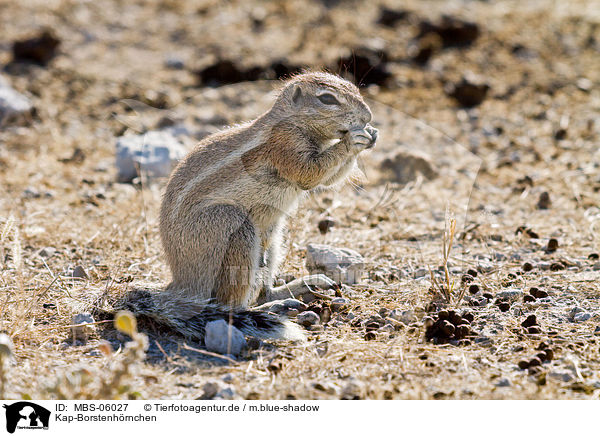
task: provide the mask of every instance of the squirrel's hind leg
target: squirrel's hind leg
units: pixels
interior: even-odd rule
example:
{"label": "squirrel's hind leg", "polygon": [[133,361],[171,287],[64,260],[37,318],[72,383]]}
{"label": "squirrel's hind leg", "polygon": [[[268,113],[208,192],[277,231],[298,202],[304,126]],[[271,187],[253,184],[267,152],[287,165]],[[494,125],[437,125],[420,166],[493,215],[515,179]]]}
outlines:
{"label": "squirrel's hind leg", "polygon": [[258,286],[258,277],[260,273],[260,258],[261,254],[260,243],[260,238],[253,224],[244,212],[236,208],[232,213],[244,214],[239,226],[231,232],[228,240],[222,242],[226,244],[220,271],[215,284],[214,296],[219,303],[236,308],[245,308],[255,300]]}

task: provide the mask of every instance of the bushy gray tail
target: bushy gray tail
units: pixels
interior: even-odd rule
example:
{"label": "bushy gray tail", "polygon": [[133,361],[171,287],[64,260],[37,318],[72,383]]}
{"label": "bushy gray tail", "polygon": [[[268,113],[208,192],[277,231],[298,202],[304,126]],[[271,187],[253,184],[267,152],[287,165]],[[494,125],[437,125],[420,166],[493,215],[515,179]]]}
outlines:
{"label": "bushy gray tail", "polygon": [[129,292],[119,301],[115,305],[115,309],[122,309],[129,310],[137,316],[145,316],[180,333],[187,338],[202,341],[204,338],[206,323],[221,319],[231,324],[238,329],[245,335],[265,339],[303,340],[304,336],[299,326],[284,318],[272,313],[252,310],[233,310],[211,301],[196,299],[173,293],[158,293],[145,290],[136,289]]}

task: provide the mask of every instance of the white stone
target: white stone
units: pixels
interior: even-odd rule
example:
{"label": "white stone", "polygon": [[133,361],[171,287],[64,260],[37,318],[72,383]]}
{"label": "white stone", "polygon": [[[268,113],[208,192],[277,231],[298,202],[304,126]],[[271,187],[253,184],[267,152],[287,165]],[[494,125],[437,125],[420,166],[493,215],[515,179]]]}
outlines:
{"label": "white stone", "polygon": [[6,80],[0,77],[0,127],[12,124],[21,124],[29,118],[33,110],[33,107],[29,99],[12,88]]}
{"label": "white stone", "polygon": [[496,294],[496,298],[500,300],[504,300],[513,301],[518,300],[522,298],[524,293],[522,290],[516,289],[507,289]]}
{"label": "white stone", "polygon": [[334,281],[349,284],[354,284],[359,282],[364,272],[365,264],[363,257],[355,251],[345,248],[338,248],[321,244],[309,244],[307,247],[306,266],[311,274],[317,274],[322,273],[326,275]]}
{"label": "white stone", "polygon": [[235,356],[239,355],[242,349],[246,347],[246,341],[242,332],[235,327],[220,319],[221,320],[212,321],[206,324],[204,341],[207,350],[224,355],[231,354]]}
{"label": "white stone", "polygon": [[183,143],[174,135],[170,132],[164,131],[151,131],[141,135],[127,135],[118,138],[116,146],[116,164],[118,172],[117,176],[118,182],[131,182],[134,178],[138,176],[137,168],[145,172],[152,177],[167,177],[176,163],[185,156],[187,150]]}

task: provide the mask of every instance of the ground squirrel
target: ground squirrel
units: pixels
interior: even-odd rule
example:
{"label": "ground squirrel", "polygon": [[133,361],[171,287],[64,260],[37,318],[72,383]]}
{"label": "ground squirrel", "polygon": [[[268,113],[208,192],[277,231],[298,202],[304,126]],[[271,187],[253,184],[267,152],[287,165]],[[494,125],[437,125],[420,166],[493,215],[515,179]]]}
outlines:
{"label": "ground squirrel", "polygon": [[[170,176],[160,209],[160,234],[165,255],[172,274],[172,282],[160,293],[161,303],[157,305],[177,317],[175,328],[189,336],[202,337],[205,323],[220,318],[230,321],[246,334],[260,337],[293,338],[298,336],[298,332],[289,321],[262,310],[247,308],[258,300],[264,302],[299,294],[305,283],[320,284],[328,279],[323,276],[311,276],[280,288],[271,288],[280,261],[281,232],[288,214],[306,192],[323,185],[328,186],[344,179],[355,166],[357,155],[365,149],[374,147],[378,131],[369,124],[373,115],[355,85],[337,76],[319,71],[295,75],[284,84],[271,109],[253,121],[221,131],[204,139],[179,163]],[[149,309],[157,303],[145,303],[138,293],[134,309],[140,312],[140,301]],[[164,319],[173,317],[163,312]]]}

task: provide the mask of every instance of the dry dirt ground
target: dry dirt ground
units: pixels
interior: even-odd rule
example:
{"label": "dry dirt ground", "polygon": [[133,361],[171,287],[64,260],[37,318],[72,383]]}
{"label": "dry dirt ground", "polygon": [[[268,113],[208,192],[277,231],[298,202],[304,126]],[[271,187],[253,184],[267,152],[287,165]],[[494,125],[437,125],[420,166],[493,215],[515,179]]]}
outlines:
{"label": "dry dirt ground", "polygon": [[[28,124],[0,130],[0,328],[15,342],[14,360],[4,365],[6,398],[58,398],[437,399],[551,399],[596,398],[600,395],[600,149],[600,9],[596,1],[410,1],[406,2],[312,1],[149,1],[0,0],[0,62],[11,85],[32,99],[37,112]],[[298,277],[304,274],[305,245],[314,242],[355,249],[366,258],[367,270],[360,284],[339,289],[351,306],[312,333],[305,344],[258,344],[233,363],[185,349],[183,338],[148,327],[149,347],[145,357],[124,348],[128,338],[99,323],[86,341],[72,341],[73,300],[85,299],[87,290],[127,286],[140,280],[160,285],[169,279],[162,257],[156,219],[163,180],[131,184],[117,183],[114,159],[117,136],[152,129],[169,117],[193,125],[198,137],[260,114],[273,101],[274,78],[298,67],[329,68],[362,84],[381,134],[376,148],[362,158],[363,180],[338,190],[310,194],[291,221],[287,237],[289,252],[281,271]],[[13,61],[12,42],[29,37],[49,27],[61,42],[54,57],[43,65]],[[447,264],[452,291],[449,302],[438,295],[445,282],[442,251],[444,228],[453,215],[458,225]],[[484,84],[471,90],[483,101],[470,102],[452,97],[452,86],[473,74]],[[441,14],[476,23],[445,31]],[[323,235],[317,223],[328,216],[336,223]],[[398,178],[388,167],[421,169]],[[87,271],[88,280],[71,278],[76,265]],[[468,331],[447,324],[455,309],[455,324],[469,324]],[[425,160],[399,156],[419,151]],[[388,319],[392,309],[399,319]]]}

